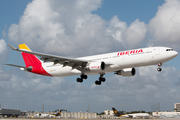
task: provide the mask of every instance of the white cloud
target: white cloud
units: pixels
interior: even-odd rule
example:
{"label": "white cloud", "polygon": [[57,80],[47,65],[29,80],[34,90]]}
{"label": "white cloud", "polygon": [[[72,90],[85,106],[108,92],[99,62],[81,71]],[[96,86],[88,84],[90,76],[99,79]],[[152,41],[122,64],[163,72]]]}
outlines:
{"label": "white cloud", "polygon": [[1,54],[7,50],[7,46],[5,40],[1,39],[0,42],[0,54]]}
{"label": "white cloud", "polygon": [[119,48],[124,49],[120,46],[131,48],[137,47],[144,39],[146,35],[146,29],[144,23],[137,20],[128,27],[126,23],[120,21],[115,15],[112,19],[110,23],[104,20],[99,16],[90,12],[98,9],[101,5],[101,0],[86,1],[80,0],[71,2],[69,1],[64,2],[60,1],[52,1],[48,0],[42,1],[34,0],[33,2],[28,4],[23,16],[21,17],[18,25],[12,24],[10,28],[8,33],[9,39],[17,44],[26,43],[32,50],[51,53],[66,56],[81,56],[95,54],[108,52],[112,51],[119,50]]}
{"label": "white cloud", "polygon": [[[126,104],[125,110],[126,109],[130,109],[135,108],[140,110],[146,108],[144,109],[150,110],[152,105],[156,103],[156,101],[160,102],[163,110],[167,110],[172,107],[173,107],[174,102],[178,100],[180,96],[176,94],[178,94],[179,87],[175,87],[177,81],[180,77],[180,71],[171,67],[163,67],[163,71],[161,72],[156,71],[157,67],[158,66],[152,66],[148,67],[142,67],[137,69],[137,74],[133,77],[128,77],[124,78],[120,76],[112,76],[105,82],[107,83],[103,85],[103,88],[97,88],[99,92],[105,96],[105,92],[108,96],[108,97],[113,98],[114,103],[118,104],[119,103],[124,104],[122,103]],[[172,98],[174,99],[169,99]]]}
{"label": "white cloud", "polygon": [[[7,51],[7,45],[5,40],[4,39],[0,39],[0,58],[1,56],[0,63],[1,63],[0,66],[0,72],[2,72],[4,71],[2,70],[3,68],[3,64],[7,57],[8,56]],[[2,78],[6,76],[6,74],[2,74]],[[2,73],[0,73],[0,74],[1,74]]]}
{"label": "white cloud", "polygon": [[122,36],[122,34],[127,27],[127,24],[126,23],[119,20],[117,16],[114,16],[111,20],[109,24],[109,27],[107,29],[107,33],[110,37],[111,36],[111,34],[114,39],[120,41],[118,42],[122,42],[123,41]]}
{"label": "white cloud", "polygon": [[147,32],[147,28],[144,22],[140,22],[138,19],[136,20],[132,23],[131,24],[123,33],[122,35],[124,40],[123,42],[124,46],[126,46],[128,48],[136,48],[141,46],[143,42],[144,40],[145,42]]}
{"label": "white cloud", "polygon": [[[95,0],[87,1],[81,0],[73,1],[45,0],[41,1],[37,0],[33,0],[33,2],[29,3],[23,15],[20,19],[19,24],[12,24],[8,34],[10,42],[14,41],[14,44],[26,43],[33,50],[67,56],[81,56],[106,52],[123,49],[139,47],[146,41],[147,33],[147,29],[155,38],[153,42],[157,44],[161,43],[174,45],[179,43],[178,36],[179,27],[178,19],[179,13],[178,1],[166,1],[166,3],[159,7],[158,13],[156,15],[150,22],[148,26],[143,22],[137,19],[128,26],[125,22],[121,21],[116,15],[109,21],[103,20],[100,16],[90,13],[101,7],[101,0]],[[177,69],[170,67],[165,67],[161,73],[156,71],[157,66],[151,66],[149,67],[142,67],[137,69],[137,74],[133,77],[124,78],[124,77],[112,75],[100,86],[95,86],[94,81],[92,86],[88,86],[72,81],[67,81],[63,78],[56,78],[44,77],[20,72],[21,75],[15,74],[17,72],[12,71],[5,74],[5,72],[0,72],[1,78],[0,91],[4,91],[2,97],[6,104],[12,103],[11,98],[14,98],[15,104],[19,104],[23,103],[24,109],[33,110],[39,106],[39,111],[41,111],[41,106],[44,102],[48,109],[59,107],[72,110],[73,111],[83,111],[90,103],[93,111],[102,111],[118,104],[124,104],[124,109],[130,111],[132,108],[149,110],[151,105],[162,100],[162,105],[167,105],[166,110],[172,107],[174,102],[179,100],[180,98],[178,94],[180,83],[179,71]],[[1,44],[0,53],[6,50],[6,44],[4,40],[0,40],[0,46]],[[168,28],[170,29],[161,29],[162,27]],[[0,97],[0,102],[3,100]]]}
{"label": "white cloud", "polygon": [[[115,75],[111,75],[108,77],[106,77],[106,82],[99,86],[94,86],[94,82],[92,83],[94,87],[86,86],[85,81],[81,84],[74,81],[68,81],[63,78],[59,78],[43,77],[36,75],[33,77],[28,77],[27,73],[28,74],[32,74],[23,71],[25,76],[21,76],[13,73],[8,74],[1,78],[0,91],[5,91],[1,94],[3,98],[3,101],[0,99],[1,104],[7,104],[11,105],[11,97],[16,102],[12,104],[22,105],[24,110],[33,110],[40,111],[42,103],[45,103],[46,109],[51,110],[63,108],[67,109],[71,111],[85,111],[88,104],[91,104],[91,111],[102,111],[108,108],[109,109],[114,106],[116,107],[117,104],[123,104],[126,111],[135,110],[150,110],[150,106],[156,103],[156,101],[161,101],[162,109],[168,110],[173,106],[174,102],[179,100],[178,92],[180,89],[179,78],[180,80],[180,71],[172,67],[164,67],[162,72],[157,72],[157,66],[151,66],[149,67],[145,67],[137,68],[137,74],[132,77],[124,77]],[[4,74],[4,72],[0,72],[0,74]],[[168,99],[172,97],[174,99]],[[117,109],[121,109],[119,106]]]}
{"label": "white cloud", "polygon": [[129,27],[128,27],[126,23],[119,20],[117,16],[115,16],[111,19],[109,27],[107,29],[107,34],[111,36],[116,40],[120,42],[126,49],[128,48],[130,49],[140,47],[143,43],[144,39],[145,40],[147,32],[147,28],[144,22],[140,22],[138,19],[136,20],[132,23],[131,23]]}
{"label": "white cloud", "polygon": [[[23,16],[22,16],[18,25],[14,24],[10,26],[9,32],[9,36],[10,40],[16,43],[25,43],[29,45],[32,49],[58,54],[76,56],[82,56],[87,53],[91,54],[103,52],[107,51],[114,47],[115,43],[108,37],[104,36],[106,22],[101,18],[97,15],[90,14],[93,11],[98,9],[101,5],[101,0],[97,0],[85,2],[81,0],[71,2],[69,1],[65,2],[59,1],[48,1],[50,0],[43,1],[39,1],[35,0],[28,5],[25,11]],[[36,45],[33,44],[36,43]]]}
{"label": "white cloud", "polygon": [[157,12],[155,17],[150,20],[149,25],[149,31],[152,36],[154,39],[153,43],[160,45],[166,45],[170,47],[173,47],[179,49],[180,39],[179,40],[180,36],[180,16],[180,0],[165,0],[165,3],[161,6],[158,7],[158,12]]}

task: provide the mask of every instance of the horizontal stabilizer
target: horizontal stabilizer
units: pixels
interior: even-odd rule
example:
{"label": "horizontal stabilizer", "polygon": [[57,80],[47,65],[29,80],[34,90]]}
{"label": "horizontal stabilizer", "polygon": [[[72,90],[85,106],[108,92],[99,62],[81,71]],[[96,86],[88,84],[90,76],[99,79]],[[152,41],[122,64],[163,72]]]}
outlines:
{"label": "horizontal stabilizer", "polygon": [[3,64],[6,65],[13,66],[14,67],[23,68],[24,70],[31,71],[32,69],[31,65],[30,67],[26,67],[17,65],[9,64]]}

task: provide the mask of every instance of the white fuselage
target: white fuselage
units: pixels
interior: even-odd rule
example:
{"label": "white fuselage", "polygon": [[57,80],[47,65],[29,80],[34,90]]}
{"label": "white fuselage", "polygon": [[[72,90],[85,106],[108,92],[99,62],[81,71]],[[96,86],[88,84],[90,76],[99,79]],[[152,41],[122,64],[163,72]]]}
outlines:
{"label": "white fuselage", "polygon": [[128,117],[132,116],[132,118],[143,117],[147,117],[151,116],[147,113],[135,113],[131,114],[123,115],[121,116]]}
{"label": "white fuselage", "polygon": [[55,115],[47,114],[36,114],[32,117],[37,118],[55,118],[56,116]]}
{"label": "white fuselage", "polygon": [[[86,60],[90,62],[104,62],[105,64],[109,64],[105,69],[97,72],[88,70],[84,72],[84,74],[89,75],[106,73],[113,72],[124,69],[129,68],[139,67],[144,66],[154,65],[159,63],[163,63],[172,59],[177,56],[178,53],[170,48],[164,47],[151,47],[147,48],[143,48],[131,50],[116,52],[105,54],[90,56],[78,58],[76,59],[82,60]],[[82,74],[82,72],[76,69],[72,69],[72,67],[66,66],[64,67],[63,65],[59,64],[55,64],[55,66],[53,62],[42,63],[44,69],[51,75],[55,77],[66,76],[78,75]]]}

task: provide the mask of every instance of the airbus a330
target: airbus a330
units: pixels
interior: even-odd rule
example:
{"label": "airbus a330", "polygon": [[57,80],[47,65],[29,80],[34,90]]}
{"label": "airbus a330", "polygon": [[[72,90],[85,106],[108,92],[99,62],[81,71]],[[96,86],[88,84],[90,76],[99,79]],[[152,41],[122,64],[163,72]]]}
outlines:
{"label": "airbus a330", "polygon": [[95,81],[96,86],[97,85],[101,85],[102,82],[105,82],[106,79],[103,77],[106,73],[113,72],[118,75],[125,76],[123,77],[130,76],[134,76],[136,72],[135,68],[138,67],[153,65],[158,65],[157,71],[161,71],[162,69],[161,67],[162,63],[166,62],[174,58],[179,54],[171,48],[167,47],[152,47],[135,49],[110,53],[97,55],[78,58],[71,58],[53,55],[36,52],[32,52],[27,46],[26,44],[19,44],[19,49],[14,47],[11,45],[9,45],[11,49],[17,51],[21,52],[22,55],[26,66],[22,66],[10,64],[5,64],[11,66],[18,67],[22,70],[42,75],[56,77],[62,77],[67,76],[80,75],[79,79],[78,77],[76,81],[82,83],[84,79],[87,79],[88,75],[100,74],[100,75],[99,79]]}

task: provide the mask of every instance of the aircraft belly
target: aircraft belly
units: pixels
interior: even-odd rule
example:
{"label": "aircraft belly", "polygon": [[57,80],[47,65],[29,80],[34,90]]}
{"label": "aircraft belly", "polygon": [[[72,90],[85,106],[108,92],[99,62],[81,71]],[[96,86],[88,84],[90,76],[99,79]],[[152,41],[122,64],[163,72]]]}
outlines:
{"label": "aircraft belly", "polygon": [[82,73],[80,71],[76,69],[72,69],[72,67],[67,66],[63,67],[62,65],[59,65],[51,67],[46,67],[46,71],[48,71],[48,73],[52,75],[54,77],[63,77],[67,76],[78,75]]}

